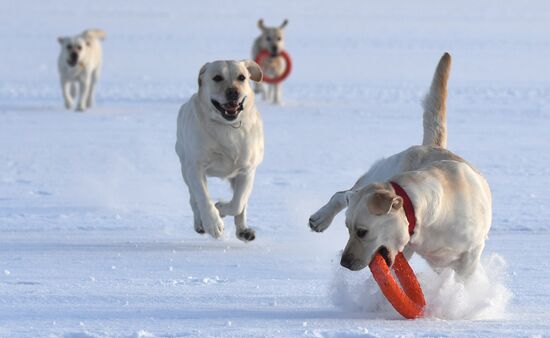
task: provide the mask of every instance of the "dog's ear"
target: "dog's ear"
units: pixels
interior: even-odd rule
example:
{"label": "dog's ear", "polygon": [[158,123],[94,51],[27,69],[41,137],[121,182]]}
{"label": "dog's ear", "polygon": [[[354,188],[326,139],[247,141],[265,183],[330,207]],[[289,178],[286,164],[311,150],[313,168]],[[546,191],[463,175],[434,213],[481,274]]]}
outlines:
{"label": "dog's ear", "polygon": [[57,39],[59,43],[59,44],[63,45],[65,42],[67,38],[65,37],[58,37]]}
{"label": "dog's ear", "polygon": [[264,22],[263,19],[259,19],[257,24],[259,29],[263,31],[267,28],[264,26]]}
{"label": "dog's ear", "polygon": [[392,192],[384,190],[380,190],[374,192],[367,202],[369,211],[376,215],[382,215],[390,213],[393,210],[398,210],[402,207],[403,203],[403,199]]}
{"label": "dog's ear", "polygon": [[202,77],[206,71],[207,67],[208,67],[209,63],[205,63],[201,68],[199,72],[198,79],[198,86],[201,87],[202,83]]}
{"label": "dog's ear", "polygon": [[85,37],[94,38],[101,40],[104,40],[106,36],[106,32],[101,29],[87,29],[81,33],[81,36]]}
{"label": "dog's ear", "polygon": [[263,78],[263,73],[259,65],[255,62],[251,60],[244,60],[242,61],[250,74],[250,79],[256,82],[261,82]]}
{"label": "dog's ear", "polygon": [[288,24],[288,19],[285,19],[281,25],[278,27],[281,29],[285,28]]}

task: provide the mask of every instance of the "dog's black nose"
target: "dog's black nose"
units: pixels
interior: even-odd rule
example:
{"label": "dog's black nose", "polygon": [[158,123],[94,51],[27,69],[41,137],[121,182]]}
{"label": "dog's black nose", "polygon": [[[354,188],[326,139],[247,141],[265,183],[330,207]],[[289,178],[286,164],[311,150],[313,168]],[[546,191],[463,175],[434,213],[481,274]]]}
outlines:
{"label": "dog's black nose", "polygon": [[272,55],[278,55],[278,53],[279,51],[277,46],[272,46],[271,49]]}
{"label": "dog's black nose", "polygon": [[239,93],[237,89],[235,88],[228,88],[225,93],[228,101],[237,101],[239,97]]}
{"label": "dog's black nose", "polygon": [[340,265],[341,263],[341,266],[345,267],[351,270],[353,259],[354,261],[354,257],[351,255],[342,255]]}
{"label": "dog's black nose", "polygon": [[78,54],[76,52],[72,52],[70,53],[70,57],[72,60],[76,60],[78,58]]}

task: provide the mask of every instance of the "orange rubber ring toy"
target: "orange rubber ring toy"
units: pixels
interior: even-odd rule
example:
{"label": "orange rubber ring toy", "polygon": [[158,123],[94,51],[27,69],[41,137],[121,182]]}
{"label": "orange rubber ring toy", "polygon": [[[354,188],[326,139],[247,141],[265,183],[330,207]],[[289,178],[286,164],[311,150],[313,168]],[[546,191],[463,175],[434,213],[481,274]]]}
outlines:
{"label": "orange rubber ring toy", "polygon": [[[286,51],[282,51],[279,55],[281,57],[286,61],[286,67],[284,71],[281,75],[274,77],[269,77],[264,75],[263,79],[262,81],[267,83],[274,84],[281,82],[288,77],[291,71],[292,67],[292,62],[290,57]],[[257,56],[255,60],[256,63],[261,66],[262,62],[266,57],[270,56],[270,53],[266,50],[262,50]]]}
{"label": "orange rubber ring toy", "polygon": [[396,255],[395,261],[392,267],[402,287],[397,283],[392,274],[383,257],[378,252],[374,257],[369,266],[374,278],[385,296],[395,309],[404,317],[408,319],[414,319],[423,316],[423,312],[426,302],[422,290],[414,272],[401,252]]}

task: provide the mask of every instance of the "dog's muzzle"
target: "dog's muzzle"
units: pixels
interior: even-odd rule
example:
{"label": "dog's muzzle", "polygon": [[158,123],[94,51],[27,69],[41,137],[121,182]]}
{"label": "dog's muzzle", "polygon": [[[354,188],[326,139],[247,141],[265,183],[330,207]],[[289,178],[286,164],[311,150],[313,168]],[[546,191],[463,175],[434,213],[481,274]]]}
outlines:
{"label": "dog's muzzle", "polygon": [[381,246],[377,252],[378,253],[382,256],[386,263],[388,267],[391,267],[393,263],[391,258],[389,250],[384,246]]}
{"label": "dog's muzzle", "polygon": [[78,54],[75,52],[71,52],[67,61],[68,65],[72,67],[76,66],[76,65],[78,62]]}
{"label": "dog's muzzle", "polygon": [[275,57],[279,56],[280,52],[279,54],[279,48],[276,46],[272,46],[270,52],[271,52],[271,56],[274,57]]}
{"label": "dog's muzzle", "polygon": [[340,265],[352,271],[357,271],[361,270],[366,267],[367,264],[363,261],[350,254],[346,254],[348,255],[342,255]]}
{"label": "dog's muzzle", "polygon": [[211,102],[216,109],[221,113],[222,117],[228,121],[233,121],[237,118],[239,114],[244,108],[244,104],[247,97],[245,96],[240,102],[235,100],[236,101],[230,101],[226,103],[222,104],[215,99],[211,99]]}

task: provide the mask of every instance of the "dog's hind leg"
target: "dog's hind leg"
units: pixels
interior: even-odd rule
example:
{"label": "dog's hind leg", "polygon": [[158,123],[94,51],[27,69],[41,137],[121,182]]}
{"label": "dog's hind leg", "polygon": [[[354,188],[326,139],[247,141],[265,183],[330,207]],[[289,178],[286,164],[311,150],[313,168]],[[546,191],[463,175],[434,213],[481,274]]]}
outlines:
{"label": "dog's hind leg", "polygon": [[459,259],[455,262],[454,266],[454,270],[456,271],[459,276],[465,279],[475,272],[476,269],[479,264],[480,258],[485,244],[482,244],[469,251],[462,254]]}
{"label": "dog's hind leg", "polygon": [[321,232],[327,229],[330,225],[336,215],[345,208],[348,204],[349,196],[353,192],[350,190],[335,193],[328,202],[309,218],[309,225],[312,230],[316,232]]}

